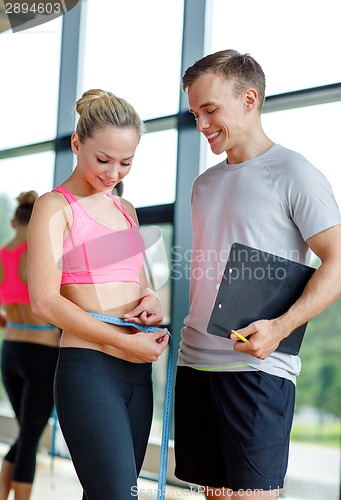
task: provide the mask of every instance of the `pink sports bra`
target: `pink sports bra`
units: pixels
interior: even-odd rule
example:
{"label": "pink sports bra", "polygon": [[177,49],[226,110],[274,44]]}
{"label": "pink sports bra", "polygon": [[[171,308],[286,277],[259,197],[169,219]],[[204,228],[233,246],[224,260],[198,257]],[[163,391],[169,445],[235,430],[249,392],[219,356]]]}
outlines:
{"label": "pink sports bra", "polygon": [[112,282],[134,282],[139,283],[139,275],[144,262],[145,250],[144,243],[138,227],[134,221],[115,196],[108,194],[112,199],[114,204],[123,214],[129,222],[131,227],[125,230],[114,230],[95,220],[89,215],[72,193],[62,186],[59,186],[53,190],[62,193],[70,205],[73,213],[73,223],[69,234],[63,244],[62,273],[61,284],[94,284]]}
{"label": "pink sports bra", "polygon": [[22,255],[27,249],[27,242],[25,242],[14,249],[10,249],[3,247],[0,251],[0,258],[2,262],[4,271],[4,278],[0,285],[0,300],[2,304],[29,304],[30,301],[28,289],[28,285],[22,281],[21,281],[19,273],[20,262]]}

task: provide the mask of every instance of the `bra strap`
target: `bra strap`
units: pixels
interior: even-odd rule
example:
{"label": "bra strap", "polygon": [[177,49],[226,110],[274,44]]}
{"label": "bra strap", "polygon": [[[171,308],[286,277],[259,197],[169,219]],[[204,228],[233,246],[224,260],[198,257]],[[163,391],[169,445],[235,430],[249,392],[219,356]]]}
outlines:
{"label": "bra strap", "polygon": [[137,225],[135,221],[124,207],[117,197],[111,194],[108,195],[112,198],[115,205],[122,213],[128,220],[132,226],[132,227]]}
{"label": "bra strap", "polygon": [[58,186],[51,191],[56,192],[58,192],[62,194],[66,199],[69,203],[69,204],[74,203],[74,202],[79,203],[77,199],[72,193],[62,186]]}

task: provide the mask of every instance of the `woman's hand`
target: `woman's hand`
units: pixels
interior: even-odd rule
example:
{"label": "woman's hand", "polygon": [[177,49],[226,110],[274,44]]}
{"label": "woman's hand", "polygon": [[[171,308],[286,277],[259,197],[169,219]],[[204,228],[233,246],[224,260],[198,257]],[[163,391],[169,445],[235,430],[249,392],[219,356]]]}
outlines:
{"label": "woman's hand", "polygon": [[128,361],[138,363],[151,363],[156,361],[166,348],[169,342],[169,336],[167,333],[167,329],[162,329],[162,330],[155,332],[138,331],[131,335],[126,335],[126,344],[123,349]]}
{"label": "woman's hand", "polygon": [[131,311],[123,315],[125,320],[133,322],[137,324],[141,324],[149,326],[154,325],[158,326],[162,323],[163,317],[160,300],[156,294],[152,292],[142,298],[139,304]]}
{"label": "woman's hand", "polygon": [[0,314],[0,326],[1,328],[5,328],[6,327],[7,319],[6,315],[1,311]]}

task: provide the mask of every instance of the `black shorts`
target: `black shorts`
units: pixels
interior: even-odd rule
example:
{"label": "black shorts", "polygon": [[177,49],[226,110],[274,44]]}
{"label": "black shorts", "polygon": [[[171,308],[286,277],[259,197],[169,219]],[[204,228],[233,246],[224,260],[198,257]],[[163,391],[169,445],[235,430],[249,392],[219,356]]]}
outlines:
{"label": "black shorts", "polygon": [[189,483],[216,488],[228,488],[234,491],[243,490],[274,490],[282,487],[287,468],[290,432],[292,424],[295,396],[295,386],[291,381],[259,371],[235,372],[209,372],[186,367],[178,367],[177,372],[175,392],[175,455],[176,463],[175,476],[180,479]]}

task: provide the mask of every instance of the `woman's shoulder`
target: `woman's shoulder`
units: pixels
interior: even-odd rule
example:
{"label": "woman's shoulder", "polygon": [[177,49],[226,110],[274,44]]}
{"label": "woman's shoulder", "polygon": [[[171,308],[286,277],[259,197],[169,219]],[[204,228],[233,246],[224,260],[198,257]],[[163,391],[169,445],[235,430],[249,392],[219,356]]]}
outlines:
{"label": "woman's shoulder", "polygon": [[125,199],[120,197],[116,197],[125,209],[128,211],[131,210],[129,211],[135,212],[135,209],[132,203]]}
{"label": "woman's shoulder", "polygon": [[42,208],[62,208],[66,205],[68,204],[67,201],[63,195],[63,194],[57,191],[51,191],[43,194],[38,197],[35,203],[36,206]]}
{"label": "woman's shoulder", "polygon": [[136,211],[132,203],[127,200],[123,198],[117,198],[119,202],[122,206],[128,213],[130,216],[136,220],[137,220]]}
{"label": "woman's shoulder", "polygon": [[38,223],[38,226],[45,221],[44,223],[49,224],[53,222],[55,224],[59,223],[63,225],[65,224],[65,210],[68,210],[69,205],[67,201],[61,193],[52,191],[43,194],[38,197],[35,202],[30,222],[30,226],[35,227]]}

